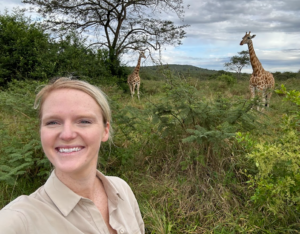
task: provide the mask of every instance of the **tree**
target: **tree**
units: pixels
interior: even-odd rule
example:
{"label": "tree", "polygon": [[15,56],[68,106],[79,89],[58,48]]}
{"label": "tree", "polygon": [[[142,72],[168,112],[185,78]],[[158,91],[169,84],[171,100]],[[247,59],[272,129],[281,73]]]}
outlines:
{"label": "tree", "polygon": [[38,7],[38,13],[42,14],[44,21],[48,27],[60,33],[75,29],[80,32],[83,32],[94,35],[94,41],[90,43],[90,47],[95,45],[108,48],[112,74],[115,75],[115,66],[119,65],[119,60],[121,55],[129,50],[160,50],[163,45],[180,45],[182,40],[185,36],[184,28],[189,25],[175,26],[173,22],[168,20],[163,20],[155,18],[155,13],[164,13],[175,12],[180,19],[183,19],[183,0],[87,0],[83,0],[71,1],[67,0],[57,1],[23,0],[24,3],[28,3]]}
{"label": "tree", "polygon": [[56,76],[64,76],[73,75],[77,77],[81,77],[90,78],[92,82],[95,80],[103,82],[111,82],[108,77],[111,79],[111,74],[107,68],[108,54],[108,50],[95,50],[86,47],[85,42],[86,38],[81,37],[77,32],[70,32],[57,40],[53,40],[44,30],[39,23],[30,21],[32,20],[16,9],[10,16],[7,12],[0,16],[0,86],[5,86],[13,80],[22,80],[26,79],[35,80],[40,80],[50,78]]}
{"label": "tree", "polygon": [[30,18],[24,16],[22,12],[18,13],[14,12],[12,15],[8,15],[7,12],[0,16],[0,85],[5,85],[13,79],[21,80],[27,78],[38,78],[37,69],[43,62],[42,56],[48,51],[48,35],[44,33],[39,24],[31,22]]}
{"label": "tree", "polygon": [[228,70],[236,71],[238,73],[238,77],[240,77],[241,69],[242,71],[243,67],[250,65],[250,59],[248,50],[244,50],[240,52],[237,53],[241,56],[234,56],[230,58],[230,62],[225,63],[224,65],[227,69]]}

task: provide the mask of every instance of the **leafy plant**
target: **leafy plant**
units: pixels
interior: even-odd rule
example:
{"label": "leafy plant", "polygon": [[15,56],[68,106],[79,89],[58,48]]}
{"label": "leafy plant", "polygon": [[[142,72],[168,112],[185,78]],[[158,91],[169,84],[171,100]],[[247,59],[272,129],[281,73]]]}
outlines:
{"label": "leafy plant", "polygon": [[[287,207],[294,208],[299,214],[300,208],[300,158],[299,133],[297,130],[298,125],[294,123],[299,123],[299,109],[295,111],[295,115],[283,115],[282,122],[280,129],[281,135],[271,143],[265,142],[257,143],[253,152],[249,153],[248,157],[252,159],[258,169],[258,173],[255,175],[249,175],[250,179],[249,182],[252,187],[255,187],[255,193],[252,197],[253,202],[277,215],[285,213]],[[300,94],[297,90],[287,91],[284,85],[282,85],[280,90],[276,90],[276,93],[282,93],[286,95],[285,100],[295,103],[298,107],[300,104]]]}
{"label": "leafy plant", "polygon": [[[49,36],[44,31],[38,23],[33,23],[30,18],[27,17],[22,13],[14,13],[11,15],[5,14],[0,16],[0,85],[5,85],[13,79],[22,80],[27,78],[36,79],[36,69],[44,62],[42,58],[47,52],[49,48],[48,40]],[[41,78],[41,74],[39,74],[39,78]]]}
{"label": "leafy plant", "polygon": [[39,122],[37,116],[36,110],[33,109],[34,91],[37,86],[42,84],[41,82],[31,81],[33,82],[19,81],[14,81],[8,84],[8,90],[0,92],[0,108],[3,121],[1,122],[0,139],[0,181],[13,185],[20,176],[29,180],[40,178],[41,182],[50,172],[50,163],[44,156],[39,138]]}
{"label": "leafy plant", "polygon": [[236,83],[236,79],[231,75],[222,74],[222,75],[216,78],[219,80],[225,82],[228,86],[232,86]]}
{"label": "leafy plant", "polygon": [[251,199],[261,207],[263,207],[277,215],[284,212],[287,206],[292,207],[300,211],[300,199],[299,201],[300,193],[300,156],[299,135],[293,130],[286,132],[274,143],[259,143],[255,146],[255,150],[247,156],[253,160],[258,170],[258,174],[251,176],[249,181],[250,185],[255,187],[255,193]]}

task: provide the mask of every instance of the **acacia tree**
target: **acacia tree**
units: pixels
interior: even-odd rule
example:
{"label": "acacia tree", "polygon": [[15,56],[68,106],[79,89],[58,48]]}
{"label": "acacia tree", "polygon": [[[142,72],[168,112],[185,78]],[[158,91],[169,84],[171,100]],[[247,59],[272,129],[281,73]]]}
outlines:
{"label": "acacia tree", "polygon": [[64,33],[69,30],[76,30],[87,33],[94,36],[94,41],[90,43],[90,46],[106,47],[108,49],[112,73],[114,73],[114,67],[119,60],[121,55],[129,50],[160,50],[163,45],[180,45],[182,40],[185,36],[184,28],[189,25],[175,26],[172,21],[155,18],[155,14],[163,12],[167,13],[171,12],[176,13],[179,18],[183,19],[184,10],[183,5],[183,0],[75,0],[54,0],[50,1],[42,0],[23,0],[23,3],[31,4],[38,8],[32,8],[42,15],[47,26],[52,29],[58,32]]}
{"label": "acacia tree", "polygon": [[227,69],[228,70],[236,71],[238,73],[238,77],[240,77],[241,70],[246,66],[250,65],[250,59],[248,50],[244,50],[242,51],[237,53],[241,56],[234,56],[230,58],[230,62],[225,63],[224,65]]}

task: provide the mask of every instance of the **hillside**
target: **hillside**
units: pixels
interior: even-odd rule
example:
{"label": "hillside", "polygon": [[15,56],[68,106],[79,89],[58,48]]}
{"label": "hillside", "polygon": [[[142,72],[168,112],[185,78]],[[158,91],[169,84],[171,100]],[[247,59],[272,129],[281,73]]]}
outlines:
{"label": "hillside", "polygon": [[[157,80],[157,77],[160,77],[161,74],[166,72],[167,70],[171,71],[173,75],[178,76],[191,77],[204,79],[208,78],[211,74],[215,74],[219,71],[201,68],[190,65],[189,65],[188,65],[166,64],[168,65],[154,66],[145,66],[140,68],[140,75],[143,79],[152,80]],[[133,67],[129,67],[130,71],[131,71],[135,68]]]}
{"label": "hillside", "polygon": [[141,67],[141,71],[154,71],[162,69],[169,69],[174,72],[187,73],[193,73],[210,74],[214,74],[218,72],[216,70],[212,70],[201,68],[195,66],[189,65],[167,64],[169,65],[155,66],[149,66]]}

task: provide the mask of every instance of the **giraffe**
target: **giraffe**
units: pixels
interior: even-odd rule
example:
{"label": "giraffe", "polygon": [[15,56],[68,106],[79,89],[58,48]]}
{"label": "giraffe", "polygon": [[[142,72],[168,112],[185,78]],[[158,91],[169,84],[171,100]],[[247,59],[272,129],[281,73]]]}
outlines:
{"label": "giraffe", "polygon": [[140,51],[137,65],[132,73],[129,75],[128,76],[127,82],[129,86],[131,94],[132,99],[133,98],[135,87],[137,87],[137,93],[138,99],[140,99],[139,92],[140,82],[140,78],[139,74],[141,58],[146,58],[144,52],[142,51]]}
{"label": "giraffe", "polygon": [[[262,97],[262,101],[261,99],[263,105],[262,109],[265,107],[269,107],[269,104],[272,93],[273,90],[275,85],[275,81],[273,75],[269,72],[264,70],[263,66],[262,65],[256,55],[253,46],[252,39],[257,35],[250,35],[250,30],[248,34],[247,31],[244,37],[243,37],[241,43],[240,41],[240,45],[242,45],[247,44],[248,46],[251,64],[253,71],[253,72],[250,78],[249,87],[251,94],[251,96],[252,100],[255,96],[256,92],[261,92]],[[257,110],[259,110],[259,107],[257,107]]]}

